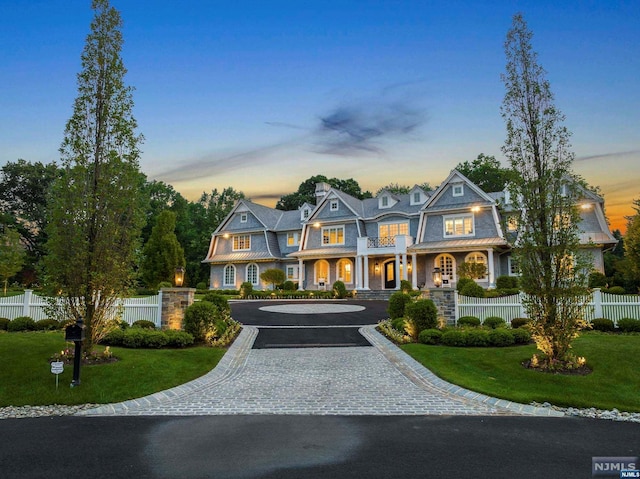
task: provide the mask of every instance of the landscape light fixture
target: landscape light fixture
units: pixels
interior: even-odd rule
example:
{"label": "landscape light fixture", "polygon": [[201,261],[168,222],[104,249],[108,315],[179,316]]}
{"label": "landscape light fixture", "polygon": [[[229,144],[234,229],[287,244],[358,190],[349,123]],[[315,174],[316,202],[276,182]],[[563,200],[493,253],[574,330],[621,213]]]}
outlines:
{"label": "landscape light fixture", "polygon": [[442,274],[440,268],[436,267],[433,271],[432,273],[432,277],[434,285],[438,288],[441,287],[442,283]]}
{"label": "landscape light fixture", "polygon": [[184,267],[180,266],[175,269],[175,286],[178,287],[182,287],[184,282],[184,276],[185,272]]}

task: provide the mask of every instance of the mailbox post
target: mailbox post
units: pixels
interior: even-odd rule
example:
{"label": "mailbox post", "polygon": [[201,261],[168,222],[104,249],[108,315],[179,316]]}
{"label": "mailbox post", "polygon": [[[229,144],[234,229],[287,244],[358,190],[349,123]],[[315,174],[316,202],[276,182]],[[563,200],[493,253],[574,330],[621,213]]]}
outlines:
{"label": "mailbox post", "polygon": [[80,376],[81,356],[82,342],[85,338],[85,327],[83,323],[82,318],[78,318],[75,324],[71,324],[65,328],[65,341],[73,341],[75,345],[74,354],[74,360],[73,379],[70,385],[72,387],[80,386]]}

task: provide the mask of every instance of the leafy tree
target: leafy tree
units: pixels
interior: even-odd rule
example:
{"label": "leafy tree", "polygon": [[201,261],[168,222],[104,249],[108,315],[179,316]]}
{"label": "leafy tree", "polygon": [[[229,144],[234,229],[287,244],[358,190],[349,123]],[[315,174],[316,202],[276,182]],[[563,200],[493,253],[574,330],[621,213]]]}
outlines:
{"label": "leafy tree", "polygon": [[487,156],[480,152],[477,158],[470,163],[467,161],[457,164],[456,169],[479,187],[486,192],[496,192],[504,190],[505,187],[509,180],[510,170],[502,167],[499,161],[493,156]]}
{"label": "leafy tree", "polygon": [[120,55],[123,41],[121,33],[122,23],[119,12],[110,6],[108,0],[94,0],[92,6],[95,14],[81,57],[82,70],[78,75],[78,93],[60,150],[64,169],[61,179],[54,182],[45,263],[49,285],[60,294],[60,301],[51,301],[51,313],[61,319],[84,319],[86,329],[86,347],[99,340],[107,333],[117,315],[116,300],[127,293],[134,277],[133,267],[145,210],[143,195],[144,177],[139,170],[139,146],[143,138],[136,134],[137,123],[132,115],[132,88],[125,86],[124,79],[126,71]]}
{"label": "leafy tree", "polygon": [[5,227],[0,234],[0,278],[3,282],[4,286],[4,293],[6,296],[8,280],[20,271],[25,260],[25,250],[21,243],[20,234],[15,230]]}
{"label": "leafy tree", "polygon": [[333,187],[358,199],[371,198],[372,194],[368,191],[363,192],[357,181],[351,179],[343,180],[335,178],[329,179],[323,175],[315,175],[302,182],[296,192],[282,196],[276,205],[276,209],[288,211],[297,209],[305,203],[315,204],[315,192],[316,184],[322,182],[330,184]]}
{"label": "leafy tree", "polygon": [[638,285],[640,287],[640,200],[634,200],[634,209],[636,212],[633,216],[627,217],[628,221],[624,244],[624,248],[626,259],[626,265],[625,278],[629,288],[635,287],[637,292]]}
{"label": "leafy tree", "polygon": [[46,216],[47,203],[50,187],[54,180],[60,176],[61,171],[55,163],[45,164],[38,162],[32,164],[20,158],[17,162],[9,162],[0,169],[0,222],[12,226],[19,233],[27,254],[24,268],[21,274],[23,284],[29,284],[37,279],[38,264],[44,255],[46,239],[45,225],[47,221]]}
{"label": "leafy tree", "polygon": [[153,180],[145,183],[143,194],[148,200],[148,206],[146,212],[145,226],[143,227],[141,236],[143,244],[147,242],[156,223],[158,217],[161,212],[168,210],[174,211],[174,206],[182,200],[186,202],[180,193],[176,192],[172,186],[160,181]]}
{"label": "leafy tree", "polygon": [[583,325],[584,297],[587,293],[586,282],[587,267],[579,252],[578,222],[579,217],[573,192],[562,189],[573,177],[571,170],[573,155],[570,151],[569,132],[562,124],[565,118],[555,106],[550,86],[531,46],[532,33],[520,14],[514,16],[511,30],[507,34],[505,49],[507,61],[506,72],[502,77],[506,90],[501,110],[507,129],[507,137],[502,150],[509,161],[512,172],[511,189],[517,205],[524,213],[520,222],[519,237],[514,251],[521,273],[521,285],[527,296],[524,305],[530,319],[530,326],[535,343],[544,356],[540,362],[541,368],[571,367],[576,362],[570,352],[571,343]]}
{"label": "leafy tree", "polygon": [[262,273],[260,275],[261,280],[268,283],[272,283],[272,289],[275,289],[276,285],[283,283],[286,279],[284,271],[276,268],[271,268],[266,270]]}
{"label": "leafy tree", "polygon": [[460,263],[457,269],[457,274],[459,278],[463,278],[478,279],[486,276],[487,272],[487,268],[485,264],[475,262],[464,262]]}
{"label": "leafy tree", "polygon": [[[377,190],[374,196],[376,197],[384,190],[388,191],[394,194],[408,194],[413,187],[408,185],[403,185],[396,183],[390,183]],[[429,191],[433,188],[426,182],[419,185],[424,191]]]}
{"label": "leafy tree", "polygon": [[170,211],[166,210],[159,214],[156,224],[153,229],[150,237],[144,248],[144,258],[142,264],[142,273],[143,279],[148,287],[156,287],[160,282],[166,281],[172,282],[174,277],[176,268],[185,264],[184,251],[179,242],[175,234],[176,214]]}

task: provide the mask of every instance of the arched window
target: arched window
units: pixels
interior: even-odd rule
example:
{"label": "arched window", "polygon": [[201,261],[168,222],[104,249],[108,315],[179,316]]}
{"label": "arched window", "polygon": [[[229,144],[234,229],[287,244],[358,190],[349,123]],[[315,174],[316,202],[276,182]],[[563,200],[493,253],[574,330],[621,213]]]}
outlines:
{"label": "arched window", "polygon": [[345,283],[352,283],[352,276],[353,266],[352,262],[348,259],[340,259],[337,264],[337,279]]}
{"label": "arched window", "polygon": [[317,260],[314,265],[314,280],[315,284],[318,284],[323,281],[326,285],[330,282],[329,273],[329,263],[325,260]]}
{"label": "arched window", "polygon": [[229,264],[224,267],[223,276],[224,286],[235,286],[236,280],[236,269],[234,265],[230,264]]}
{"label": "arched window", "polygon": [[258,281],[259,276],[258,274],[259,270],[257,265],[254,263],[252,263],[247,265],[246,270],[246,281],[251,283],[253,285],[258,285],[259,283],[259,279]]}
{"label": "arched window", "polygon": [[487,280],[487,258],[485,254],[481,252],[473,252],[468,254],[465,258],[465,263],[474,263],[481,264],[485,266],[485,273],[483,276],[475,278],[477,280]]}
{"label": "arched window", "polygon": [[451,283],[456,281],[455,270],[455,260],[453,256],[449,254],[439,254],[435,259],[434,263],[435,267],[440,268],[442,276],[443,284],[448,284],[443,281],[449,281],[449,286]]}

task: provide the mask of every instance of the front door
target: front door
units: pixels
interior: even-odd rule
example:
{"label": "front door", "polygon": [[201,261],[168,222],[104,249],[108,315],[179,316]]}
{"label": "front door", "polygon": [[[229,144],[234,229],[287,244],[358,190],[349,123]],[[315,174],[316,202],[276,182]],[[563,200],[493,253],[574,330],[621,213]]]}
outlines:
{"label": "front door", "polygon": [[385,289],[396,289],[395,264],[395,260],[385,263],[384,268],[385,273],[384,278],[384,285]]}

